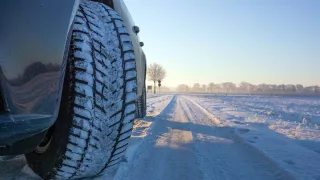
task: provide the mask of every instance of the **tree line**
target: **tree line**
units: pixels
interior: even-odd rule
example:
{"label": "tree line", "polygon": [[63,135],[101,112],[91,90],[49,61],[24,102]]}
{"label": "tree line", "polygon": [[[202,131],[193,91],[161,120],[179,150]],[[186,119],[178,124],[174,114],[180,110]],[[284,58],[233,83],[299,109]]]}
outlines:
{"label": "tree line", "polygon": [[[233,94],[231,93],[238,94],[257,94],[278,95],[313,95],[320,96],[320,88],[318,85],[310,86],[304,86],[300,84],[266,84],[264,83],[255,85],[248,82],[241,82],[240,84],[236,84],[232,82],[215,83],[211,82],[212,83],[206,84],[194,83],[192,87],[186,84],[180,84],[175,90],[176,92],[193,93],[216,93]],[[148,80],[153,82],[153,87],[157,87],[156,83],[158,80],[162,81],[166,76],[166,72],[164,68],[160,65],[156,63],[148,65],[147,72]],[[162,92],[172,92],[171,88],[162,87]],[[155,94],[156,89],[157,88],[153,88]]]}
{"label": "tree line", "polygon": [[236,84],[231,82],[224,82],[217,84],[213,83],[205,84],[196,83],[192,86],[191,87],[185,84],[181,84],[175,89],[179,92],[185,92],[208,93],[233,93],[256,94],[275,94],[273,95],[280,94],[291,94],[312,95],[320,95],[320,87],[316,85],[314,86],[308,86],[304,87],[303,85],[299,84],[282,84],[278,85],[274,84],[260,84],[256,85],[246,82],[241,82],[240,84]]}

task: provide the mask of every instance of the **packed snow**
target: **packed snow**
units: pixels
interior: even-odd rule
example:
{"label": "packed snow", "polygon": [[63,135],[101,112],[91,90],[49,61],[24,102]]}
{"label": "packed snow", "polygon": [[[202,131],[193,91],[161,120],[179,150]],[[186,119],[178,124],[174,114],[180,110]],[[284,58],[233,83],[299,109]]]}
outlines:
{"label": "packed snow", "polygon": [[[174,95],[165,94],[161,95],[147,95],[147,117],[140,119],[136,119],[129,146],[123,160],[120,164],[117,172],[108,176],[100,177],[95,179],[134,180],[165,179],[169,180],[184,179],[196,180],[223,179],[241,179],[245,180],[258,179],[272,180],[277,179],[320,180],[320,98],[253,96],[190,95],[184,94]],[[23,155],[11,159],[7,157],[0,161],[0,179],[40,179],[26,164]]]}

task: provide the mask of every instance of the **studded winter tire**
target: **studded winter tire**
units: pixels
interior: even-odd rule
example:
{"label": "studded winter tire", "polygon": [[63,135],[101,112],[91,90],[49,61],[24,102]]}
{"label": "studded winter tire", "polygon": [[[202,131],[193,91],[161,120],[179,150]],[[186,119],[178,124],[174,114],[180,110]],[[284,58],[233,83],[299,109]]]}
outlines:
{"label": "studded winter tire", "polygon": [[131,39],[121,19],[115,11],[103,4],[89,1],[84,1],[80,5],[74,21],[62,96],[59,114],[58,118],[54,126],[49,129],[46,136],[43,141],[33,152],[26,154],[26,158],[29,165],[36,173],[45,179],[68,179],[87,178],[107,173],[116,168],[118,163],[121,162],[127,147],[136,113],[136,68],[135,57],[132,44]]}

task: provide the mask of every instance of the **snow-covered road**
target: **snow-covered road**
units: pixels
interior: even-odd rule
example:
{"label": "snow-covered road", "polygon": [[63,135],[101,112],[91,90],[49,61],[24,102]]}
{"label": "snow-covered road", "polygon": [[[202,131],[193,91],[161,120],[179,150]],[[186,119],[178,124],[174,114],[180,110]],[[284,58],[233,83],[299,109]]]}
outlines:
{"label": "snow-covered road", "polygon": [[230,179],[268,179],[272,180],[279,179],[293,179],[290,175],[276,166],[261,153],[255,149],[242,142],[236,135],[233,128],[221,126],[206,112],[193,102],[186,97],[180,96],[175,96],[164,110],[158,116],[153,119],[156,124],[149,136],[148,135],[135,154],[134,160],[129,164],[127,176],[121,179],[139,180],[150,179],[160,180],[164,179],[168,180],[189,179],[191,180],[200,179],[208,180],[213,179],[221,180]]}
{"label": "snow-covered road", "polygon": [[[320,180],[320,129],[318,128],[320,116],[320,99],[286,98],[282,97],[234,96],[192,95],[156,95],[148,96],[147,109],[147,117],[143,119],[136,119],[132,136],[124,160],[120,164],[119,169],[111,179],[118,180],[188,180],[250,180],[254,179],[271,180]],[[0,179],[40,179],[33,175],[25,164],[23,157],[8,161],[0,161]],[[101,177],[96,180],[104,180],[108,177]]]}

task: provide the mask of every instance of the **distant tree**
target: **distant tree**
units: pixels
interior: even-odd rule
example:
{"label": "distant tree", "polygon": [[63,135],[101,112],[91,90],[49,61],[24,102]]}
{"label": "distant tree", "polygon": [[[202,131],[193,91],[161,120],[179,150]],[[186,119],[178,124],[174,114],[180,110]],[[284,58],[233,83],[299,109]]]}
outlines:
{"label": "distant tree", "polygon": [[296,91],[296,86],[291,84],[289,84],[285,85],[286,94],[287,93],[295,93]]}
{"label": "distant tree", "polygon": [[270,91],[270,86],[267,84],[266,84],[262,83],[264,84],[259,84],[258,86],[258,90],[263,92],[267,92]]}
{"label": "distant tree", "polygon": [[172,92],[170,88],[165,86],[161,86],[161,91],[162,93],[167,92]]}
{"label": "distant tree", "polygon": [[180,84],[179,86],[178,84],[177,91],[180,92],[189,92],[190,90],[189,86],[184,84]]}
{"label": "distant tree", "polygon": [[226,82],[222,83],[223,90],[226,92],[230,92],[235,91],[236,87],[236,85],[234,83],[230,82]]}
{"label": "distant tree", "polygon": [[166,72],[164,68],[160,65],[156,63],[153,63],[152,65],[151,63],[147,69],[147,73],[148,77],[149,80],[154,82],[154,94],[156,91],[156,83],[158,80],[162,81],[165,77],[166,76]]}
{"label": "distant tree", "polygon": [[199,92],[201,87],[202,86],[198,83],[195,83],[192,88],[192,91],[197,92]]}
{"label": "distant tree", "polygon": [[210,83],[207,85],[196,83],[191,87],[188,86],[184,84],[181,84],[177,87],[177,91],[182,92],[187,92],[191,91],[196,92],[208,92],[225,93],[234,92],[254,94],[261,94],[259,93],[268,94],[275,94],[273,95],[282,94],[292,94],[309,95],[313,95],[320,96],[320,87],[317,85],[305,87],[303,85],[299,84],[296,85],[292,84],[282,84],[278,85],[274,84],[266,84],[264,83],[256,85],[251,84],[247,82],[241,82],[238,87],[237,85],[231,82],[224,82],[220,84]]}
{"label": "distant tree", "polygon": [[309,87],[304,87],[304,92],[308,94],[311,93],[313,93],[314,89],[313,86],[307,86]]}
{"label": "distant tree", "polygon": [[187,85],[184,86],[185,92],[190,92],[190,87]]}
{"label": "distant tree", "polygon": [[206,92],[207,90],[207,85],[203,84],[201,87],[201,91],[203,92]]}
{"label": "distant tree", "polygon": [[212,93],[214,91],[215,85],[215,84],[211,82],[211,83],[208,84],[208,91]]}
{"label": "distant tree", "polygon": [[249,93],[253,90],[253,87],[252,89],[253,85],[247,82],[241,82],[239,86],[240,91],[243,91]]}
{"label": "distant tree", "polygon": [[302,93],[304,88],[303,85],[299,84],[297,84],[296,87],[296,92],[298,93]]}
{"label": "distant tree", "polygon": [[318,86],[307,86],[306,88],[305,86],[303,92],[306,94],[312,94],[316,91],[317,87]]}
{"label": "distant tree", "polygon": [[274,92],[277,90],[277,85],[273,84],[271,84],[270,87],[273,93]]}
{"label": "distant tree", "polygon": [[218,92],[222,92],[222,85],[220,84],[215,84],[214,89],[214,91]]}
{"label": "distant tree", "polygon": [[180,92],[184,92],[184,85],[183,84],[179,84],[176,89],[176,91]]}
{"label": "distant tree", "polygon": [[319,93],[320,91],[320,87],[316,85],[317,86],[309,86],[310,91],[313,93]]}
{"label": "distant tree", "polygon": [[285,85],[283,84],[279,85],[278,84],[277,88],[279,91],[284,92],[285,90]]}

